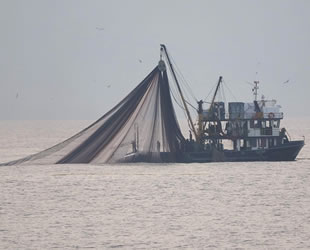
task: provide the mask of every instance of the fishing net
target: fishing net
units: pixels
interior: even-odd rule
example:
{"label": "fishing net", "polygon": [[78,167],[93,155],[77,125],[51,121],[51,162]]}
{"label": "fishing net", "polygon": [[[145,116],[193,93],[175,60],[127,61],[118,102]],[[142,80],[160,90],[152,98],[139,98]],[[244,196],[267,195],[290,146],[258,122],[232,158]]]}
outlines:
{"label": "fishing net", "polygon": [[107,163],[132,162],[177,162],[183,149],[184,138],[180,130],[176,117],[171,98],[167,73],[162,64],[153,69],[149,75],[117,105],[95,122],[77,134],[65,141],[37,154],[31,155],[22,159],[10,162],[2,165],[27,164],[55,164],[78,163],[92,163],[96,164]]}

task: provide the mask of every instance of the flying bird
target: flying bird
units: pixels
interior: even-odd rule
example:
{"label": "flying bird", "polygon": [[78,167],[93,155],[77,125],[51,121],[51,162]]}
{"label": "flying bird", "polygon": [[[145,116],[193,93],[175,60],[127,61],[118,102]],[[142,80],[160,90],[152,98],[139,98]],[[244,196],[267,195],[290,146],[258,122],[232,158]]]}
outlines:
{"label": "flying bird", "polygon": [[97,27],[95,28],[99,31],[103,31],[105,29],[101,27]]}
{"label": "flying bird", "polygon": [[288,83],[290,80],[289,79],[284,82],[282,83],[284,84]]}
{"label": "flying bird", "polygon": [[110,88],[111,86],[112,85],[107,85],[107,88]]}
{"label": "flying bird", "polygon": [[16,100],[19,96],[19,93],[16,93]]}
{"label": "flying bird", "polygon": [[143,60],[139,59],[139,62],[142,63],[142,61]]}

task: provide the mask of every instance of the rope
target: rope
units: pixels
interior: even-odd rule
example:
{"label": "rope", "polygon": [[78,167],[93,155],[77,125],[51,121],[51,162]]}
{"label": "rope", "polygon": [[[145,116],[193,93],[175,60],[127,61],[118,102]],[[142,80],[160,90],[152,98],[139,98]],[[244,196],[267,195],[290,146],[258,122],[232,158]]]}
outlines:
{"label": "rope", "polygon": [[190,86],[183,75],[181,71],[177,65],[173,57],[169,54],[170,57],[172,62],[175,67],[175,71],[179,76],[178,80],[179,79],[181,79],[183,82],[187,90],[193,99],[197,102],[198,102],[198,100],[195,96]]}
{"label": "rope", "polygon": [[237,99],[232,92],[224,80],[223,82],[224,84],[226,88],[227,88],[234,99],[236,102],[237,100]]}
{"label": "rope", "polygon": [[217,84],[217,82],[211,89],[208,94],[206,98],[205,97],[204,101],[205,103],[207,99],[213,91]]}

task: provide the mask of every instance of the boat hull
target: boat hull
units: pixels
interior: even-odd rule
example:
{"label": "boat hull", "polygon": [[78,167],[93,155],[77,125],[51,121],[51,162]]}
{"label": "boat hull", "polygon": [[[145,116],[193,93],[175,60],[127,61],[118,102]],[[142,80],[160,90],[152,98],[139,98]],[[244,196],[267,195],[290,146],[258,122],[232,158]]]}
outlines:
{"label": "boat hull", "polygon": [[209,162],[233,162],[240,161],[238,162],[255,161],[294,161],[300,151],[304,145],[304,141],[291,141],[275,147],[265,149],[249,150],[235,151],[231,150],[227,150],[221,151],[213,150],[202,152],[189,152],[183,153],[185,157],[181,160],[184,162],[202,162],[200,163]]}
{"label": "boat hull", "polygon": [[[217,151],[219,150],[213,150],[194,152],[170,153],[159,153],[158,161],[153,161],[151,162],[181,163],[196,163],[219,162],[238,162],[261,161],[294,161],[300,151],[304,145],[304,141],[291,141],[275,147],[262,149],[252,150],[243,150],[239,151],[229,150]],[[120,162],[148,162],[148,159],[150,159],[149,155],[138,154],[133,154],[125,158]]]}

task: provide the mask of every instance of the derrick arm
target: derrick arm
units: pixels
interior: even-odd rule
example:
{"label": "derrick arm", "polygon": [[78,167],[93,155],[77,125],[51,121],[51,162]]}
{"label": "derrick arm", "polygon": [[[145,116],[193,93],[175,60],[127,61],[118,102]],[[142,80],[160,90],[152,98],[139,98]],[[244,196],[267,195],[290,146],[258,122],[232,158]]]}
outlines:
{"label": "derrick arm", "polygon": [[185,99],[181,89],[175,73],[169,56],[167,52],[166,46],[163,44],[161,44],[161,51],[163,51],[164,52],[166,57],[168,61],[169,66],[175,81],[182,100],[183,105],[185,109],[187,117],[189,121],[192,132],[193,131],[195,138],[198,143],[199,139],[197,135],[197,132],[194,126],[189,110]]}
{"label": "derrick arm", "polygon": [[216,96],[220,85],[222,81],[222,76],[220,76],[218,82],[216,89],[211,102],[209,110],[209,114],[211,112],[213,107]]}
{"label": "derrick arm", "polygon": [[[213,96],[208,112],[208,115],[211,115],[215,100],[216,97],[221,83],[222,81],[222,76],[220,76],[217,84],[216,89]],[[202,132],[206,129],[206,125],[207,125],[206,123],[203,127],[202,125],[200,126],[204,128],[202,129],[204,130],[200,133],[204,133]]]}

